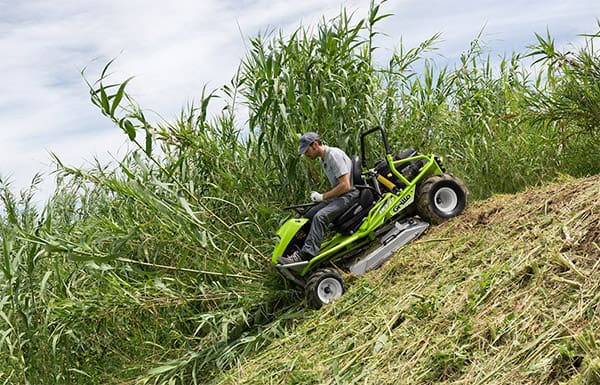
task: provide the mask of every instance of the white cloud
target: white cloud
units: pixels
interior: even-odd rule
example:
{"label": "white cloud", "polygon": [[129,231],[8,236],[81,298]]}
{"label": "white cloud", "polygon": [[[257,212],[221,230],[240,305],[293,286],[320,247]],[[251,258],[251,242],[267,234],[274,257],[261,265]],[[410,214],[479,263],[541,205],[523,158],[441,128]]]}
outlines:
{"label": "white cloud", "polygon": [[[143,107],[155,111],[170,122],[189,101],[198,101],[203,85],[209,90],[216,89],[230,80],[244,53],[247,39],[258,34],[281,29],[289,33],[301,25],[315,25],[322,17],[332,18],[345,6],[349,11],[357,10],[356,18],[365,16],[371,0],[307,0],[292,2],[285,0],[175,0],[170,2],[141,0],[82,0],[9,2],[0,0],[0,49],[3,53],[0,70],[0,175],[12,175],[16,185],[26,186],[36,171],[45,171],[51,161],[48,152],[53,152],[69,163],[80,164],[82,159],[109,159],[108,152],[118,150],[125,141],[125,136],[92,106],[80,71],[86,66],[89,80],[95,80],[108,60],[117,58],[112,68],[115,82],[134,76],[128,90]],[[597,31],[596,16],[600,16],[600,2],[593,0],[503,1],[390,0],[382,5],[381,12],[395,15],[379,24],[388,37],[381,36],[378,40],[384,54],[395,49],[402,38],[406,47],[413,47],[437,32],[441,32],[443,41],[437,44],[442,54],[450,58],[467,49],[471,41],[485,25],[484,41],[489,41],[494,50],[522,51],[526,44],[534,41],[533,32],[544,33],[547,27],[560,43],[576,40],[575,33]]]}
{"label": "white cloud", "polygon": [[444,55],[455,56],[469,48],[469,44],[483,28],[483,42],[487,44],[492,52],[500,55],[504,53],[523,52],[527,46],[535,42],[534,32],[545,33],[547,28],[558,41],[575,41],[577,33],[597,31],[596,17],[600,17],[600,2],[593,0],[542,0],[526,1],[512,0],[508,1],[484,0],[455,1],[437,0],[420,1],[416,0],[407,0],[394,7],[394,17],[384,22],[384,28],[392,35],[391,39],[397,38],[397,45],[401,34],[406,46],[413,47],[439,31],[442,41],[438,46]]}

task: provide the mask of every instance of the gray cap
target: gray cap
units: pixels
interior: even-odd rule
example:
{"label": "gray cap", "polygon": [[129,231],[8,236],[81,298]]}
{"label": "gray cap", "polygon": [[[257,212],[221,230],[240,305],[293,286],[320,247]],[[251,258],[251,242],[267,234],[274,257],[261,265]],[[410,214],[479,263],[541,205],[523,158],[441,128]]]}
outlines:
{"label": "gray cap", "polygon": [[307,132],[300,137],[299,142],[299,148],[298,155],[300,156],[304,154],[309,146],[314,142],[320,140],[320,139],[319,135],[313,132]]}

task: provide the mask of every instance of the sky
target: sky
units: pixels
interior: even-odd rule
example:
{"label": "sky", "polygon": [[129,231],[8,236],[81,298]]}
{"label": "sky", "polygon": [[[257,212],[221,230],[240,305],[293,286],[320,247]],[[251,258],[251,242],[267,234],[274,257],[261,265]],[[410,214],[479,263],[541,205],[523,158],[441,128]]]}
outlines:
{"label": "sky", "polygon": [[[355,20],[366,16],[370,0],[172,0],[167,2],[155,0],[0,0],[0,180],[9,181],[13,190],[18,191],[28,186],[35,173],[41,173],[45,181],[40,187],[40,197],[47,197],[53,188],[55,167],[50,154],[55,154],[65,164],[76,167],[86,166],[95,159],[105,162],[120,158],[127,149],[127,137],[91,104],[84,76],[91,82],[95,81],[108,61],[117,58],[111,67],[114,81],[134,76],[127,89],[154,122],[172,122],[188,104],[199,100],[203,89],[214,90],[229,82],[243,57],[250,38],[272,31],[291,32],[301,26],[313,26],[324,17],[328,19],[337,15],[342,7],[355,14]],[[548,30],[559,47],[569,48],[584,41],[578,34],[599,32],[600,0],[389,0],[381,5],[382,13],[394,14],[379,24],[379,56],[386,58],[402,44],[406,48],[412,48],[437,33],[441,34],[435,54],[450,64],[469,48],[470,43],[483,29],[483,40],[491,54],[500,55],[526,51],[527,46],[536,42],[534,33],[545,34]]]}

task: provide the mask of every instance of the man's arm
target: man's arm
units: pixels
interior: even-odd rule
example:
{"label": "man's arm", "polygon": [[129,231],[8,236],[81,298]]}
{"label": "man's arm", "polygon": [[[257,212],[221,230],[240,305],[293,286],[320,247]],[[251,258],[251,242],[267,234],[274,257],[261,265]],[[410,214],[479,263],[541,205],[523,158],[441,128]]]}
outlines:
{"label": "man's arm", "polygon": [[325,200],[339,196],[347,192],[351,189],[349,173],[342,175],[338,178],[338,184],[332,189],[324,193],[323,194],[323,200]]}

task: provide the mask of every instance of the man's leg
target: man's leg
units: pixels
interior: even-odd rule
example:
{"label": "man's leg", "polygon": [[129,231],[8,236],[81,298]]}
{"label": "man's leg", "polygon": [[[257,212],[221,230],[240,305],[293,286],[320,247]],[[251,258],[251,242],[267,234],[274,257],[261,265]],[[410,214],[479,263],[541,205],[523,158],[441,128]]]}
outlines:
{"label": "man's leg", "polygon": [[317,204],[310,208],[307,212],[302,215],[305,218],[312,220],[315,215],[323,208],[327,206],[330,202],[328,201],[324,201]]}
{"label": "man's leg", "polygon": [[345,211],[349,208],[358,194],[353,192],[334,198],[328,201],[322,203],[314,207],[305,214],[305,217],[312,219],[310,229],[301,252],[310,259],[319,253],[323,237],[327,226],[331,223]]}

